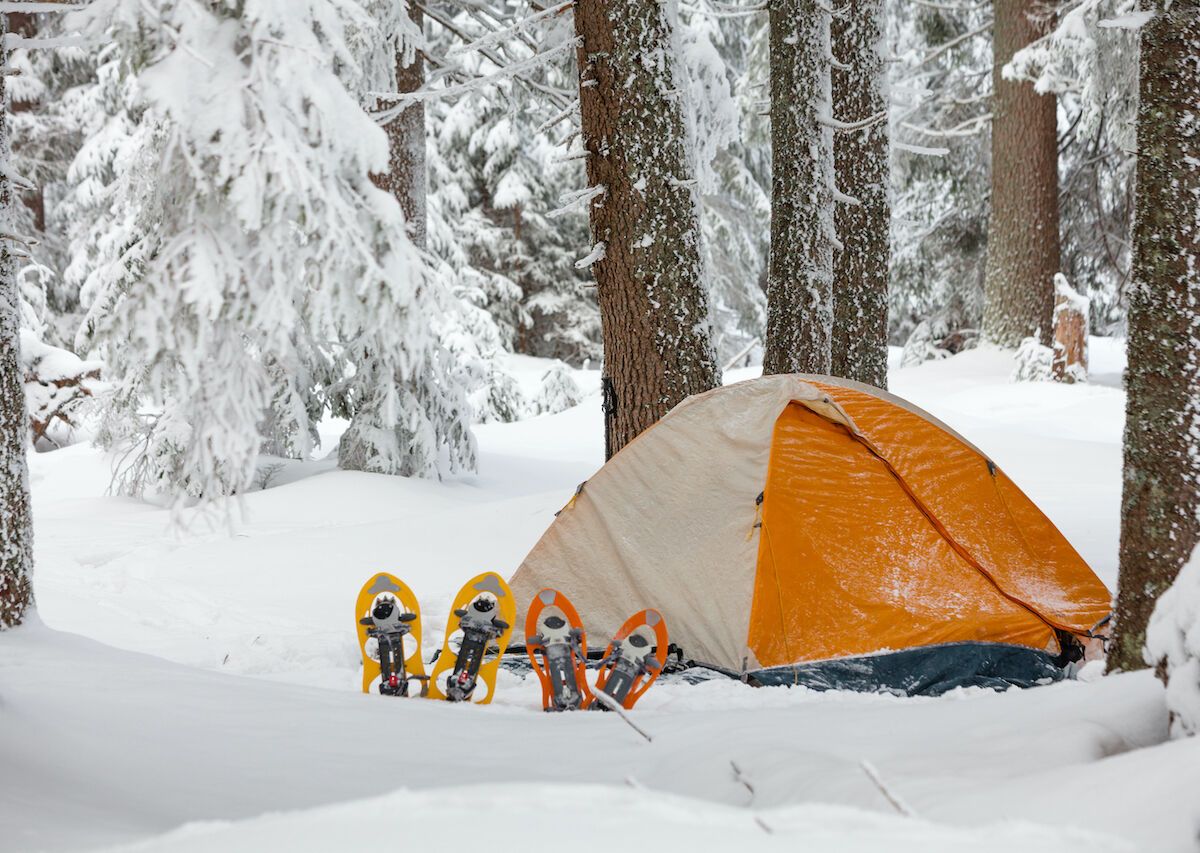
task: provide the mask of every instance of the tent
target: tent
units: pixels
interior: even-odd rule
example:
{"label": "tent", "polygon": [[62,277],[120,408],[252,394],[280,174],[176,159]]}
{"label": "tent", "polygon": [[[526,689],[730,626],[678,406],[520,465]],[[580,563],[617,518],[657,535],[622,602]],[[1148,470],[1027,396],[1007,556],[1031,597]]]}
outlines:
{"label": "tent", "polygon": [[629,614],[648,606],[661,610],[682,656],[760,682],[932,694],[960,685],[1024,685],[1061,678],[1072,651],[1091,644],[1094,630],[1110,613],[1110,593],[1053,524],[987,456],[940,421],[898,397],[863,384],[824,376],[778,375],[745,381],[689,398],[613,457],[566,504],[511,579],[520,607],[544,587],[556,587],[574,601],[592,638],[607,639]]}

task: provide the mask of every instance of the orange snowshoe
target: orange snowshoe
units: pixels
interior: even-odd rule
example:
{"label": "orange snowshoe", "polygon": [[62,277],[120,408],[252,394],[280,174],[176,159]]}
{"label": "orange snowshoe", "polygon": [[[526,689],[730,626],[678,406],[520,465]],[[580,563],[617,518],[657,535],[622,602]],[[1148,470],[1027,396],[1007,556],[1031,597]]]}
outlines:
{"label": "orange snowshoe", "polygon": [[586,707],[594,699],[586,681],[587,640],[586,633],[576,610],[564,594],[554,589],[542,589],[530,604],[525,625],[526,649],[535,672],[541,682],[543,707],[546,712],[574,710]]}
{"label": "orange snowshoe", "polygon": [[[666,662],[668,651],[668,634],[665,621],[657,610],[647,609],[631,616],[618,631],[605,651],[595,689],[605,694],[626,709],[631,709],[657,678]],[[604,709],[603,702],[589,702],[588,707]]]}

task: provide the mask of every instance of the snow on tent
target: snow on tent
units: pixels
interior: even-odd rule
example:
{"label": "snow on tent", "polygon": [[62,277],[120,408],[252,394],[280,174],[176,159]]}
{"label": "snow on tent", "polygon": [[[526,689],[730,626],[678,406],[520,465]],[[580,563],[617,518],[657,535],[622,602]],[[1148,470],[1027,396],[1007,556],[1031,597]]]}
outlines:
{"label": "snow on tent", "polygon": [[560,588],[575,603],[592,638],[607,639],[629,614],[648,606],[660,609],[684,657],[764,682],[933,695],[959,685],[1026,685],[1062,678],[1072,650],[1087,644],[1110,610],[1110,593],[1046,516],[980,451],[939,421],[897,397],[862,384],[826,377],[783,375],[750,380],[689,398],[626,447],[582,485],[517,570],[511,582],[520,605],[546,586]]}

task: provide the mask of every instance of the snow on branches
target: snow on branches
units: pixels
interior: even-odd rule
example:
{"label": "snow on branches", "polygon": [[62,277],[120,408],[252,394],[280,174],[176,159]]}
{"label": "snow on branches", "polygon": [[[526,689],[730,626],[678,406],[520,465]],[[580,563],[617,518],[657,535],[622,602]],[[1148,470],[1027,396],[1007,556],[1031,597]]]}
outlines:
{"label": "snow on branches", "polygon": [[99,0],[71,17],[74,26],[113,42],[99,77],[111,85],[115,139],[104,141],[104,152],[82,151],[75,167],[87,168],[98,152],[107,163],[92,190],[102,201],[89,246],[93,260],[81,290],[88,313],[80,339],[100,349],[113,375],[100,440],[128,450],[119,487],[128,492],[163,491],[177,499],[210,499],[248,489],[263,440],[291,455],[304,456],[311,450],[314,419],[328,408],[353,419],[341,449],[343,464],[377,472],[428,475],[474,462],[465,402],[453,359],[432,323],[447,312],[445,299],[407,235],[399,204],[369,179],[388,162],[387,138],[352,94],[362,71],[347,34],[370,23],[357,0],[246,0],[235,7],[193,0]]}
{"label": "snow on branches", "polygon": [[1147,629],[1145,660],[1167,684],[1167,705],[1171,715],[1171,731],[1174,736],[1200,735],[1200,546],[1171,585],[1159,598]]}

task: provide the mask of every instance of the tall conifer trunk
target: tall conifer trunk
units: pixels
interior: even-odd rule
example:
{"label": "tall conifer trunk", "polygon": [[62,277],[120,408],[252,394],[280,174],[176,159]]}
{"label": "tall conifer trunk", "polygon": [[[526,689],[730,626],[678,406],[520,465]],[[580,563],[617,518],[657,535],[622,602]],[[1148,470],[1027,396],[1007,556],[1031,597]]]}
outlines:
{"label": "tall conifer trunk", "polygon": [[1053,21],[1048,20],[1041,0],[997,0],[994,5],[993,117],[992,130],[991,199],[987,249],[983,330],[985,339],[1002,346],[1015,347],[1027,336],[1037,335],[1044,345],[1052,343],[1054,294],[1053,277],[1060,269],[1056,110],[1056,99],[1052,94],[1038,95],[1030,82],[1005,80],[1001,72],[1015,52],[1044,35]]}
{"label": "tall conifer trunk", "polygon": [[816,0],[769,0],[769,21],[772,158],[771,240],[768,279],[768,311],[763,371],[768,374],[797,372],[827,374],[831,365],[833,251],[832,134],[817,118],[830,110],[830,82],[828,58],[829,18]]}
{"label": "tall conifer trunk", "polygon": [[[0,228],[5,239],[0,239],[0,630],[18,625],[33,602],[31,580],[33,566],[32,529],[26,454],[28,424],[19,349],[19,295],[13,242],[8,238],[13,232],[13,206],[16,202],[9,170],[0,168]],[[9,126],[7,112],[0,108],[0,163],[10,164]],[[6,16],[0,13],[0,66],[7,67],[8,51],[3,45],[7,26]],[[0,104],[5,103],[6,77],[0,75]]]}
{"label": "tall conifer trunk", "polygon": [[[426,198],[427,185],[426,164],[425,109],[423,100],[415,100],[407,103],[403,111],[384,126],[389,142],[389,172],[372,176],[377,186],[392,193],[400,203],[414,243],[423,248],[426,243],[427,221]],[[414,49],[408,57],[403,49],[396,55],[396,91],[400,93],[416,92],[425,84],[424,58]],[[419,5],[413,0],[408,1],[408,15],[419,30],[423,29],[424,15]],[[376,107],[381,110],[395,105],[391,102],[382,102]]]}
{"label": "tall conifer trunk", "polygon": [[[835,226],[843,248],[836,252],[833,282],[833,323],[831,345],[831,374],[885,388],[887,383],[888,282],[890,255],[890,220],[887,122],[881,119],[864,128],[836,133],[834,139],[835,186],[854,201],[836,205]],[[833,68],[833,116],[845,123],[870,121],[886,112],[885,73],[882,51],[884,29],[882,0],[850,0],[832,22],[834,56],[847,68]]]}
{"label": "tall conifer trunk", "polygon": [[1170,585],[1200,540],[1200,335],[1200,223],[1197,216],[1200,185],[1200,2],[1175,0],[1165,12],[1162,3],[1150,4],[1156,15],[1140,29],[1140,91],[1132,285],[1130,289],[1127,388],[1120,564],[1114,644],[1109,655],[1110,668],[1128,670],[1145,666],[1142,652],[1147,623],[1158,597]]}
{"label": "tall conifer trunk", "polygon": [[720,377],[710,339],[707,295],[701,267],[698,201],[689,153],[668,8],[657,0],[577,0],[574,11],[576,32],[582,41],[578,51],[582,137],[586,150],[589,185],[604,191],[591,201],[590,218],[593,239],[604,255],[592,265],[601,315],[604,356],[606,455],[610,457],[687,396],[716,387]]}

